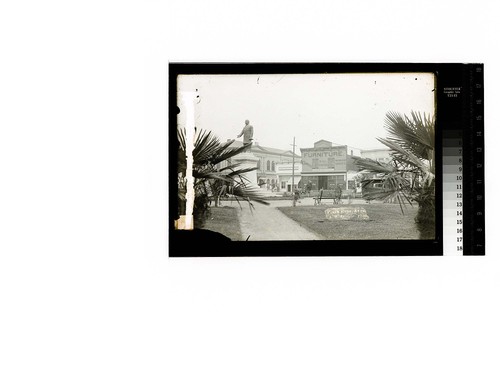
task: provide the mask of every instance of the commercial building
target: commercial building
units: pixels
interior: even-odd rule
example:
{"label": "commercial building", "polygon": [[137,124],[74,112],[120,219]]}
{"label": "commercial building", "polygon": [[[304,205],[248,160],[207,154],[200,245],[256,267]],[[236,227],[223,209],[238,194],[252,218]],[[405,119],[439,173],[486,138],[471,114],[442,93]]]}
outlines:
{"label": "commercial building", "polygon": [[278,178],[278,190],[281,191],[291,192],[303,185],[301,179],[302,165],[300,161],[294,163],[290,162],[276,163],[276,171]]}
{"label": "commercial building", "polygon": [[[374,174],[366,174],[362,176],[354,162],[353,156],[358,156],[386,163],[391,161],[390,149],[377,149],[361,150],[344,145],[335,145],[331,142],[326,140],[319,140],[310,148],[300,148],[301,155],[296,155],[294,159],[292,151],[263,146],[256,142],[252,144],[250,151],[257,159],[257,184],[263,189],[284,192],[291,192],[296,188],[303,189],[310,180],[313,190],[332,190],[337,186],[347,193],[361,193],[361,187],[360,182],[362,178],[375,178]],[[241,141],[234,141],[230,147],[239,147],[243,145]],[[292,159],[295,167],[292,174]],[[293,186],[292,188],[292,175],[293,175]]]}
{"label": "commercial building", "polygon": [[354,176],[358,173],[357,168],[354,164],[352,157],[356,151],[345,145],[336,145],[334,146],[332,142],[324,140],[320,140],[315,142],[312,148],[301,148],[302,164],[302,171],[301,175],[303,184],[307,184],[310,181],[312,185],[312,190],[320,190],[318,189],[332,190],[339,185],[343,190],[350,189],[355,190],[355,183]]}

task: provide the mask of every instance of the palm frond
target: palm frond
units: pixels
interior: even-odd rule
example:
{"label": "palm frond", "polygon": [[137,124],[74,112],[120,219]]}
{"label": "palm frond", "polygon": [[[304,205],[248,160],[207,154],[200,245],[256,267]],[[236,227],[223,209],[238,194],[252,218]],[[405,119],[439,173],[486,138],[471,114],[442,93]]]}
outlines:
{"label": "palm frond", "polygon": [[404,148],[397,143],[388,139],[377,138],[377,140],[392,150],[392,154],[394,159],[400,162],[408,164],[426,173],[430,172],[429,171],[429,165],[424,163],[424,162],[410,151]]}
{"label": "palm frond", "polygon": [[367,159],[354,158],[355,163],[364,175],[366,171],[380,175],[377,181],[383,180],[382,188],[377,188],[370,186],[374,179],[366,179],[361,181],[363,197],[368,200],[379,200],[398,203],[403,214],[405,205],[418,202],[419,206],[434,204],[435,198],[435,148],[434,117],[412,111],[410,117],[394,112],[387,112],[384,126],[390,135],[386,139],[378,138],[376,139],[390,149],[393,165],[388,165]]}
{"label": "palm frond", "polygon": [[183,150],[187,149],[186,148],[185,135],[185,129],[183,128],[177,128],[177,138],[179,143],[179,147]]}
{"label": "palm frond", "polygon": [[216,179],[230,183],[234,180],[231,177],[223,174],[212,171],[206,170],[208,171],[193,170],[193,177],[196,179],[201,181],[209,179]]}
{"label": "palm frond", "polygon": [[374,180],[368,179],[361,182],[363,189],[363,198],[367,200],[380,200],[386,202],[399,203],[401,211],[404,215],[404,206],[408,203],[412,205],[411,199],[408,195],[408,188],[410,183],[400,173],[392,173],[383,177],[382,189],[378,188],[369,188],[368,185]]}
{"label": "palm frond", "polygon": [[419,113],[412,111],[411,118],[405,115],[404,116],[396,112],[388,112],[385,119],[385,126],[389,134],[388,140],[397,144],[405,150],[410,152],[417,157],[424,160],[429,160],[429,150],[434,150],[434,119],[425,114],[423,116]]}
{"label": "palm frond", "polygon": [[389,165],[391,164],[383,163],[367,158],[363,158],[355,156],[351,156],[355,164],[360,171],[365,170],[374,173],[391,173],[396,170],[393,166]]}
{"label": "palm frond", "polygon": [[220,141],[213,135],[211,131],[197,131],[196,137],[194,145],[193,156],[193,163],[197,165],[202,165],[212,161],[212,157],[217,151],[220,147]]}
{"label": "palm frond", "polygon": [[223,172],[228,170],[232,171],[240,167],[241,167],[242,163],[233,163],[219,169],[219,172]]}
{"label": "palm frond", "polygon": [[416,140],[429,149],[435,149],[435,136],[434,121],[429,114],[422,114],[412,111],[411,114],[413,121],[412,120],[413,125],[412,129],[414,130],[415,134]]}
{"label": "palm frond", "polygon": [[235,169],[231,172],[226,175],[229,176],[233,176],[242,175],[246,173],[254,171],[258,169],[257,167],[251,167],[249,168]]}
{"label": "palm frond", "polygon": [[223,146],[224,148],[225,149],[221,149],[218,153],[212,160],[213,163],[216,164],[231,158],[241,153],[246,151],[251,148],[251,143],[236,148],[230,149],[226,149],[234,142],[232,141]]}
{"label": "palm frond", "polygon": [[[232,147],[233,141],[222,143],[212,132],[203,130],[196,130],[194,139],[193,160],[193,176],[195,180],[195,206],[197,214],[201,214],[206,211],[211,200],[224,193],[232,196],[240,205],[240,201],[246,201],[253,210],[253,202],[269,205],[261,190],[257,187],[252,185],[253,181],[248,180],[247,173],[257,170],[257,167],[249,168],[244,168],[241,162],[220,167],[220,163],[228,160],[237,155],[250,149],[251,143],[240,147]],[[178,198],[180,202],[185,202],[186,198],[184,177],[186,173],[186,129],[178,129],[177,133],[178,143]]]}
{"label": "palm frond", "polygon": [[260,189],[242,184],[236,184],[232,190],[232,195],[239,197],[260,203],[266,205],[271,204],[265,200],[263,195]]}

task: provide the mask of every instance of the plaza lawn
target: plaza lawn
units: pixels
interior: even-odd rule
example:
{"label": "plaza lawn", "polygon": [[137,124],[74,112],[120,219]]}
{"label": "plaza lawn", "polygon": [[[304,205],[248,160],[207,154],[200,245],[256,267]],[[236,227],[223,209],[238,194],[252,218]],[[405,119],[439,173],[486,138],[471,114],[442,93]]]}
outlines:
{"label": "plaza lawn", "polygon": [[201,228],[204,229],[220,233],[234,241],[238,241],[242,240],[242,235],[240,228],[238,214],[239,208],[224,206],[222,207],[211,207],[206,219]]}
{"label": "plaza lawn", "polygon": [[[405,214],[403,215],[398,204],[391,204],[373,203],[375,204],[351,205],[329,205],[311,206],[281,207],[277,208],[283,213],[298,223],[321,236],[326,240],[387,239],[419,239],[419,233],[414,220],[418,208],[414,205],[413,207],[406,204]],[[332,207],[364,207],[370,219],[369,221],[331,221],[326,219],[325,214],[325,210]]]}

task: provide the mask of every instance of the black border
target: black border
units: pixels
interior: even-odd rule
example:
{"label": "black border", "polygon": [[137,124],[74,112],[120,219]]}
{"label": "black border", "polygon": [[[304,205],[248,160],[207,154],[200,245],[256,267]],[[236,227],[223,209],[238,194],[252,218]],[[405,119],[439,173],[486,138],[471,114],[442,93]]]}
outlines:
{"label": "black border", "polygon": [[[168,222],[169,238],[169,257],[225,256],[416,256],[443,255],[442,184],[442,130],[468,129],[467,125],[470,121],[470,116],[467,95],[470,89],[470,72],[474,64],[438,63],[170,63],[168,87],[169,94],[168,103],[169,178],[169,218]],[[406,72],[425,73],[435,73],[436,79],[436,240],[350,240],[320,241],[221,241],[216,233],[200,230],[184,231],[174,230],[174,221],[177,217],[177,139],[176,135],[177,121],[177,75],[182,74],[296,74],[319,73],[386,73]],[[443,91],[443,87],[453,87],[462,86],[464,91],[460,102],[447,98]],[[471,161],[464,157],[464,171],[469,170]],[[471,181],[464,175],[464,184],[470,187]],[[464,228],[471,225],[464,217]],[[464,144],[464,154],[471,151]],[[467,195],[464,191],[464,202],[469,202]]]}

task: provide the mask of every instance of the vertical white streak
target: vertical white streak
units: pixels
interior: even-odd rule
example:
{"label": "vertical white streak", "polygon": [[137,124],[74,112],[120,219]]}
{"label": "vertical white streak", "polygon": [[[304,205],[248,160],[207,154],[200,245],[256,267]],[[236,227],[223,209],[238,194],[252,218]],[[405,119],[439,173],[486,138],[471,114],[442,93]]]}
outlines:
{"label": "vertical white streak", "polygon": [[182,98],[186,114],[186,122],[185,126],[186,132],[186,157],[187,161],[186,174],[187,183],[186,202],[185,225],[185,229],[193,229],[193,213],[195,193],[194,190],[194,178],[192,173],[193,169],[193,155],[195,135],[195,116],[194,101],[196,97],[196,92],[182,92]]}

